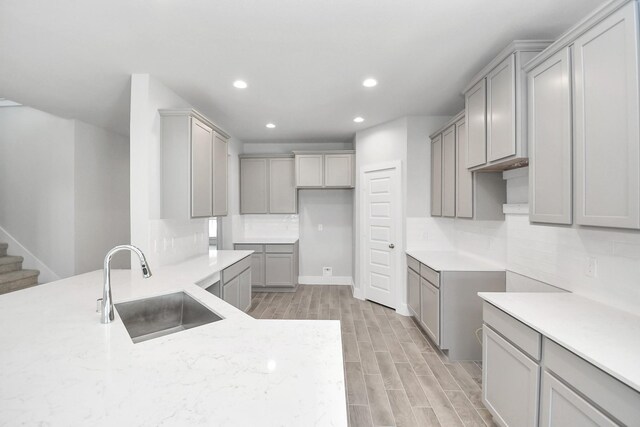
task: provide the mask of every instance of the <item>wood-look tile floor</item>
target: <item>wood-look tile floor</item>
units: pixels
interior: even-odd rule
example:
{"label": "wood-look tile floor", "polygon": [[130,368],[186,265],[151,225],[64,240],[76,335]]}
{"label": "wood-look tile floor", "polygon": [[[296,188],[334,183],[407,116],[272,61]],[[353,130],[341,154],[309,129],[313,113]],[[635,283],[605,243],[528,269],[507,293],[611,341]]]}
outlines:
{"label": "wood-look tile floor", "polygon": [[353,298],[349,286],[300,285],[295,293],[254,293],[249,314],[256,318],[267,319],[328,319],[341,321],[349,422],[350,426],[494,426],[491,416],[481,402],[481,367],[473,362],[449,362],[446,356],[434,347],[411,318],[396,314],[393,310],[374,303]]}

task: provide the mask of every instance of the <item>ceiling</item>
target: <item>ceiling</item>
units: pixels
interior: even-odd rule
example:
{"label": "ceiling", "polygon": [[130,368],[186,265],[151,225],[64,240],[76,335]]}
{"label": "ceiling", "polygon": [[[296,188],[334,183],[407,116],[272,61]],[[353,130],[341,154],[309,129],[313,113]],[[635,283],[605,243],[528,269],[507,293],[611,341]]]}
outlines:
{"label": "ceiling", "polygon": [[[76,118],[128,135],[130,74],[150,73],[236,137],[246,141],[277,140],[345,141],[357,131],[405,115],[452,115],[464,107],[460,91],[477,71],[513,39],[554,39],[597,6],[603,0],[248,0],[55,0],[0,0],[0,96],[62,116]],[[379,83],[376,88],[364,88],[361,83],[365,77],[375,77]],[[250,86],[242,91],[231,86],[235,79],[244,79]],[[366,118],[362,124],[352,122],[357,115]],[[277,124],[275,129],[264,128],[267,121]]]}

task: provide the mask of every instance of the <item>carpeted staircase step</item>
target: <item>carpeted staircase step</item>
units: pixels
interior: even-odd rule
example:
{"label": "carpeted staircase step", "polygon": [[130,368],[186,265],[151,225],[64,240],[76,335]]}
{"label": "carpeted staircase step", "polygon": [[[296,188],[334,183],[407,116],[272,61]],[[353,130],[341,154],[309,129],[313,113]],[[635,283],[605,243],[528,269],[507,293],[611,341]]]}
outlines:
{"label": "carpeted staircase step", "polygon": [[12,272],[13,271],[21,270],[22,267],[23,257],[19,256],[0,256],[0,273]]}
{"label": "carpeted staircase step", "polygon": [[39,270],[19,270],[5,273],[0,273],[0,294],[4,294],[10,292],[26,288],[37,285]]}
{"label": "carpeted staircase step", "polygon": [[5,256],[7,255],[7,251],[8,245],[7,243],[0,243],[0,257]]}

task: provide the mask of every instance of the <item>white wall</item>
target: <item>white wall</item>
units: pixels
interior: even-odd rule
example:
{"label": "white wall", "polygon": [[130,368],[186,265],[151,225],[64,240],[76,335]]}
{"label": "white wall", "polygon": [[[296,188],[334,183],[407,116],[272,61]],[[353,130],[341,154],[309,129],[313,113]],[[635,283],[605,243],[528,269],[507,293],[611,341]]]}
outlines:
{"label": "white wall", "polygon": [[[322,274],[322,266],[333,266],[333,280],[329,279],[332,283],[351,283],[353,275],[352,235],[353,231],[353,190],[298,190],[298,215],[241,215],[236,223],[237,235],[248,238],[257,237],[299,237],[300,265],[299,275],[308,283],[320,283],[325,279],[318,279]],[[244,154],[289,154],[293,151],[314,150],[334,150],[353,149],[353,142],[253,142],[244,144]],[[317,224],[323,224],[323,231],[318,231]]]}
{"label": "white wall", "polygon": [[[128,138],[79,121],[75,121],[75,260],[75,274],[96,270],[102,268],[105,254],[115,245],[130,243],[129,185],[129,142]],[[112,261],[113,268],[129,268],[129,256],[116,255]]]}
{"label": "white wall", "polygon": [[54,272],[59,277],[73,276],[75,247],[74,228],[74,122],[27,107],[1,107],[0,112],[0,225]]}
{"label": "white wall", "polygon": [[[8,252],[25,257],[24,268],[35,268],[41,271],[40,282],[46,282],[101,268],[104,255],[108,249],[116,244],[129,242],[128,158],[128,138],[76,120],[65,119],[27,107],[2,107],[0,113],[0,225],[5,231],[4,237],[11,245]],[[122,267],[128,265],[127,259],[115,260],[114,265]]]}
{"label": "white wall", "polygon": [[[300,228],[300,275],[310,277],[323,276],[322,267],[332,267],[334,276],[338,282],[345,284],[351,284],[353,273],[352,257],[353,251],[353,203],[353,190],[315,190],[309,189],[298,191]],[[322,230],[318,229],[321,224]]]}
{"label": "white wall", "polygon": [[[181,261],[193,256],[208,253],[208,220],[204,219],[164,220],[160,218],[161,194],[161,161],[160,120],[158,109],[191,108],[190,104],[148,74],[133,74],[131,82],[130,158],[130,192],[131,242],[142,250],[148,258],[151,266],[168,264]],[[137,265],[137,261],[132,254],[132,265]]]}
{"label": "white wall", "polygon": [[[402,255],[407,247],[407,217],[413,215],[425,215],[429,210],[428,196],[430,147],[428,135],[438,129],[449,117],[439,116],[408,116],[361,131],[356,133],[355,144],[357,164],[357,177],[356,182],[358,187],[362,168],[392,161],[399,161],[402,169],[401,179],[402,195],[402,220],[401,241],[395,243]],[[364,258],[358,236],[365,232],[360,222],[360,197],[356,197],[354,213],[354,255],[355,287],[354,291],[357,296],[364,297],[363,284],[360,276],[361,262]],[[397,308],[402,312],[406,312],[406,279],[403,273],[402,278],[398,285]],[[406,259],[402,256],[398,267],[402,272],[406,267]],[[360,189],[356,188],[356,196]]]}

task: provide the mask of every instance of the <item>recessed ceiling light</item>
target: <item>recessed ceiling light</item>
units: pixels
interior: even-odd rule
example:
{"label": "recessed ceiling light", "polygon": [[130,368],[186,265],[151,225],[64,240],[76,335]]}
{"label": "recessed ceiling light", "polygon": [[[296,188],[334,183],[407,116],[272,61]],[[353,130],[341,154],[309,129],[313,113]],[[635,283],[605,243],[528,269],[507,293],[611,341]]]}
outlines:
{"label": "recessed ceiling light", "polygon": [[364,120],[365,119],[359,116],[355,118],[352,120],[356,123],[362,123]]}
{"label": "recessed ceiling light", "polygon": [[276,125],[272,123],[268,123],[267,125],[266,123],[266,127],[270,129],[272,129],[276,127]]}
{"label": "recessed ceiling light", "polygon": [[233,82],[233,86],[236,88],[240,89],[244,89],[248,87],[247,83],[245,81],[241,80],[237,80]]}
{"label": "recessed ceiling light", "polygon": [[378,81],[372,78],[368,78],[363,81],[362,85],[366,87],[374,87],[377,85]]}

